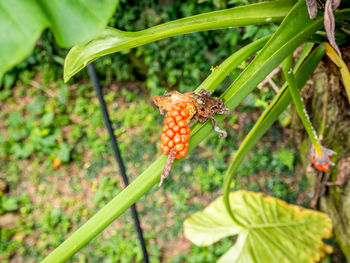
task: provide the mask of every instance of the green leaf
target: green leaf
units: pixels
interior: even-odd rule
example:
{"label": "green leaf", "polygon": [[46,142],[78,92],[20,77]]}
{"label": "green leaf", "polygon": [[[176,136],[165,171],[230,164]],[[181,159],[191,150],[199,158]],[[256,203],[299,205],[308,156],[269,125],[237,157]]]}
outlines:
{"label": "green leaf", "polygon": [[277,154],[278,158],[282,161],[282,163],[286,166],[291,170],[293,169],[294,160],[295,160],[294,152],[286,148],[283,148],[279,150]]}
{"label": "green leaf", "polygon": [[197,245],[202,246],[206,246],[215,242],[224,237],[238,234],[237,240],[233,247],[228,250],[219,260],[219,262],[239,262],[246,263],[253,262],[288,263],[313,262],[318,261],[328,253],[332,251],[331,247],[323,243],[322,239],[331,237],[332,230],[332,224],[330,218],[325,214],[293,205],[288,204],[276,198],[248,191],[237,191],[230,194],[229,198],[232,204],[232,213],[244,223],[243,227],[229,221],[229,215],[225,209],[224,201],[222,196],[218,198],[202,211],[194,214],[184,221],[184,231],[187,238]]}
{"label": "green leaf", "polygon": [[169,37],[188,33],[209,30],[248,25],[263,24],[275,22],[280,22],[292,7],[296,0],[279,0],[268,2],[255,4],[202,14],[181,19],[163,24],[144,30],[136,32],[127,32],[111,28],[107,28],[94,39],[80,45],[73,47],[68,54],[65,61],[64,72],[64,78],[65,82],[69,80],[75,74],[91,62],[100,57],[109,54],[123,50],[133,48],[148,43]]}
{"label": "green leaf", "polygon": [[230,102],[226,103],[227,107],[232,108],[236,107],[242,99],[250,93],[265,77],[269,73],[289,55],[293,52],[293,50],[305,41],[315,32],[322,27],[322,17],[315,18],[314,20],[310,20],[304,0],[299,0],[298,2],[287,15],[269,41],[257,56],[224,94],[225,100]]}
{"label": "green leaf", "polygon": [[28,55],[29,55],[41,33],[44,29],[49,27],[53,32],[56,40],[59,45],[63,47],[69,47],[73,45],[87,40],[93,37],[105,27],[109,19],[116,7],[118,0],[88,0],[81,1],[59,0],[42,1],[38,0],[13,0],[9,1],[0,1],[0,30],[1,34],[0,39],[0,76],[6,71],[18,63]]}
{"label": "green leaf", "polygon": [[[230,187],[234,176],[239,166],[243,161],[246,155],[257,142],[266,132],[273,123],[277,120],[279,115],[284,111],[291,101],[291,96],[288,89],[288,86],[285,84],[273,101],[260,117],[252,129],[246,137],[237,151],[227,171],[225,176],[223,190],[225,203],[226,205],[227,211],[231,211],[229,200]],[[325,49],[323,46],[319,46],[313,51],[303,64],[296,62],[299,67],[296,72],[296,82],[298,83],[298,87],[302,87],[314,70],[325,53]],[[303,60],[304,56],[299,58],[299,60]]]}

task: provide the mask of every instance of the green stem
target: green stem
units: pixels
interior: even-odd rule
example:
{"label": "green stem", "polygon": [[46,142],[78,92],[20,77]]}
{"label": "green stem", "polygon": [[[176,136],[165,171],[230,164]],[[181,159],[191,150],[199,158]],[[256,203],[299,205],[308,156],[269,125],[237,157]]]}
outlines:
{"label": "green stem", "polygon": [[288,83],[290,92],[299,116],[305,128],[314,147],[318,156],[322,156],[323,154],[321,145],[316,132],[312,125],[308,114],[303,103],[296,84],[295,82],[294,75],[292,69],[292,62],[293,58],[291,54],[283,61],[282,66],[282,71],[285,78]]}
{"label": "green stem", "polygon": [[[127,187],[91,218],[50,254],[42,262],[64,262],[70,258],[98,234],[104,230],[107,226],[155,185],[159,181],[161,172],[166,162],[166,157],[162,156],[155,161],[151,166],[140,175]],[[222,63],[217,70],[214,71],[200,87],[215,90],[220,83],[220,79],[224,79],[227,75],[226,72],[232,70],[257,51],[266,43],[269,38],[265,37],[254,42],[246,46],[235,53]],[[192,130],[189,152],[195,147],[211,132],[212,128],[210,122],[202,124],[196,124]],[[179,162],[175,161],[174,165]]]}

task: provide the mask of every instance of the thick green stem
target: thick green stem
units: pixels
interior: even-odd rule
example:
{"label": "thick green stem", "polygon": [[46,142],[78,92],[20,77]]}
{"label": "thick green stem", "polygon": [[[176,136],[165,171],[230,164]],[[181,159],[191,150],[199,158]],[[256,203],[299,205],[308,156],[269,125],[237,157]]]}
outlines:
{"label": "thick green stem", "polygon": [[322,156],[323,154],[322,148],[316,132],[312,125],[308,114],[303,103],[297,87],[292,69],[292,63],[293,57],[291,55],[286,58],[282,64],[282,68],[283,74],[289,86],[289,90],[296,108],[299,116],[305,128],[314,147],[318,156]]}

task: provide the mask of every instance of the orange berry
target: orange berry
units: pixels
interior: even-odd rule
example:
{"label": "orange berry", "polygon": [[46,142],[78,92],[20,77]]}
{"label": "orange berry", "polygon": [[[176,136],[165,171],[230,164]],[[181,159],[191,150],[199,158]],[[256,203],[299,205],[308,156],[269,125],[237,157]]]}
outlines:
{"label": "orange berry", "polygon": [[180,102],[179,104],[178,102],[178,106],[182,108],[184,108],[188,105],[184,102]]}
{"label": "orange berry", "polygon": [[189,138],[188,139],[188,135],[181,135],[181,142],[183,143],[187,142]]}
{"label": "orange berry", "polygon": [[168,146],[171,148],[173,148],[175,144],[173,140],[171,140],[168,142]]}
{"label": "orange berry", "polygon": [[172,111],[171,114],[171,116],[175,117],[180,114],[179,113],[178,111]]}
{"label": "orange berry", "polygon": [[180,134],[186,134],[187,133],[186,128],[181,128],[180,130]]}
{"label": "orange berry", "polygon": [[170,112],[167,112],[166,114],[166,118],[168,117],[172,117],[171,116]]}
{"label": "orange berry", "polygon": [[170,149],[168,146],[164,146],[163,149],[163,153],[167,153],[164,155],[167,155],[169,153]]}
{"label": "orange berry", "polygon": [[164,134],[162,134],[161,139],[161,141],[163,145],[167,145],[170,140],[171,139]]}
{"label": "orange berry", "polygon": [[165,120],[165,124],[170,124],[168,123],[174,122],[174,118],[172,117],[167,117]]}
{"label": "orange berry", "polygon": [[181,129],[177,126],[175,126],[171,129],[175,132],[178,133],[180,130]]}
{"label": "orange berry", "polygon": [[169,129],[171,129],[175,126],[176,126],[175,122],[170,122],[168,125]]}
{"label": "orange berry", "polygon": [[183,120],[183,117],[181,115],[177,115],[175,118],[176,123],[180,122],[179,121]]}
{"label": "orange berry", "polygon": [[186,110],[183,110],[179,113],[185,118],[189,117],[189,111],[185,109]]}
{"label": "orange berry", "polygon": [[189,135],[191,131],[191,129],[190,128],[186,128],[186,131]]}
{"label": "orange berry", "polygon": [[174,143],[177,144],[181,142],[181,136],[177,133],[176,133],[173,140],[174,140]]}
{"label": "orange berry", "polygon": [[188,150],[186,147],[185,149],[180,152],[180,155],[183,157],[187,154]]}
{"label": "orange berry", "polygon": [[189,147],[189,142],[188,141],[186,142],[185,143],[184,145],[186,149],[187,148]]}
{"label": "orange berry", "polygon": [[184,148],[184,144],[180,143],[175,145],[175,150],[178,152],[182,151],[185,147]]}
{"label": "orange berry", "polygon": [[188,124],[184,121],[182,120],[178,122],[177,121],[178,126],[182,128],[186,127],[187,125]]}
{"label": "orange berry", "polygon": [[174,137],[174,132],[173,131],[169,129],[168,131],[167,129],[166,135],[167,137],[172,138]]}
{"label": "orange berry", "polygon": [[166,125],[164,125],[162,131],[165,132],[170,128]]}
{"label": "orange berry", "polygon": [[162,144],[161,143],[159,147],[162,151],[163,149],[164,145]]}
{"label": "orange berry", "polygon": [[178,154],[177,152],[176,157],[176,159],[180,159],[182,157],[179,152]]}

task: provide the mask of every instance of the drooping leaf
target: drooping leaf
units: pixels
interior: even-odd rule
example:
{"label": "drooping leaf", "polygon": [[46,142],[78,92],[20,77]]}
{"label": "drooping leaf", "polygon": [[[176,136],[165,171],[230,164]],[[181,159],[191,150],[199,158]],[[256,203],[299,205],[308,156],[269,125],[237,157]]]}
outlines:
{"label": "drooping leaf", "polygon": [[0,67],[0,76],[6,71],[18,63],[28,55],[29,55],[41,33],[45,28],[49,27],[53,32],[56,40],[59,45],[63,47],[69,47],[73,45],[87,40],[94,36],[104,28],[116,7],[118,0],[84,0],[80,1],[60,0],[40,1],[42,0],[12,0],[10,1],[0,1],[0,58],[1,62]]}
{"label": "drooping leaf", "polygon": [[64,80],[67,81],[74,75],[92,61],[102,56],[123,50],[132,48],[162,39],[173,36],[194,32],[240,26],[248,25],[265,24],[273,22],[280,22],[288,12],[295,2],[295,0],[280,0],[249,5],[237,7],[229,9],[206,13],[189,17],[166,23],[144,30],[136,32],[127,32],[111,28],[107,28],[92,40],[72,48],[66,57],[64,69]]}
{"label": "drooping leaf", "polygon": [[219,262],[250,263],[267,262],[271,263],[310,262],[318,261],[328,253],[332,251],[331,247],[323,243],[322,239],[331,237],[332,224],[328,215],[319,212],[288,204],[276,198],[252,192],[243,191],[232,192],[229,197],[232,204],[232,212],[244,225],[240,226],[229,220],[230,216],[226,210],[222,196],[218,198],[202,211],[194,214],[184,221],[184,232],[186,237],[198,246],[206,246],[215,242],[224,237],[239,234],[236,242],[219,260]]}

